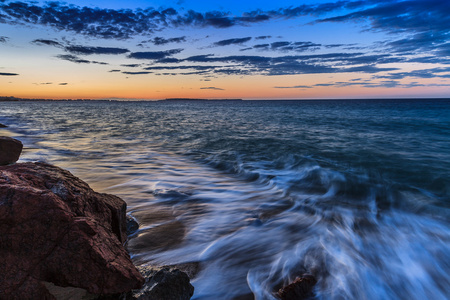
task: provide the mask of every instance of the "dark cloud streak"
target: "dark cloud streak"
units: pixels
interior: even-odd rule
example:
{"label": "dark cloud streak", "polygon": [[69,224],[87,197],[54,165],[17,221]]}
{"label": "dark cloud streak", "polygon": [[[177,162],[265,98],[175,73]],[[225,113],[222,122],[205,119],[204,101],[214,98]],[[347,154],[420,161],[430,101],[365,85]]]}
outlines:
{"label": "dark cloud streak", "polygon": [[235,38],[223,40],[219,41],[214,43],[214,46],[226,46],[231,45],[242,44],[251,40],[253,38],[251,37],[247,37],[243,38]]}
{"label": "dark cloud streak", "polygon": [[133,52],[128,55],[129,58],[140,59],[145,59],[152,60],[163,59],[167,57],[181,52],[184,49],[173,49],[171,50],[161,51],[141,52]]}

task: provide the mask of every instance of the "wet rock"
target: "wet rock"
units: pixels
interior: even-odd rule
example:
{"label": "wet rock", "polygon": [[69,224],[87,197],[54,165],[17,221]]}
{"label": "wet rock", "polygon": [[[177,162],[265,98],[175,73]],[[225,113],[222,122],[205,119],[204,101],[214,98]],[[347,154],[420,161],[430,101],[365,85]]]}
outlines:
{"label": "wet rock", "polygon": [[21,153],[23,148],[23,143],[18,140],[8,137],[0,136],[0,165],[6,165],[14,163],[19,159]]}
{"label": "wet rock", "polygon": [[126,217],[126,232],[128,236],[129,236],[135,233],[139,228],[139,224],[132,216],[128,215]]}
{"label": "wet rock", "polygon": [[308,299],[313,296],[313,290],[314,286],[318,281],[311,275],[304,275],[301,277],[297,277],[294,282],[284,287],[278,291],[278,296],[283,300],[299,300]]}
{"label": "wet rock", "polygon": [[189,300],[192,296],[194,292],[194,288],[190,283],[189,278],[187,274],[177,269],[169,268],[139,267],[140,272],[142,273],[145,279],[145,283],[143,288],[139,290],[136,290],[129,294],[126,299],[141,300]]}
{"label": "wet rock", "polygon": [[0,128],[4,128],[9,127],[5,125],[0,123]]}
{"label": "wet rock", "polygon": [[178,269],[183,272],[186,273],[191,280],[195,278],[200,271],[201,269],[200,263],[198,262],[190,262],[186,263],[183,263],[171,265],[167,265],[162,267],[163,268],[167,268]]}
{"label": "wet rock", "polygon": [[0,166],[0,299],[39,299],[51,299],[55,297],[49,286],[82,288],[92,294],[113,294],[126,292],[142,286],[144,279],[132,263],[122,244],[126,241],[126,203],[114,195],[95,193],[87,184],[63,169],[43,163],[21,163],[12,165]]}

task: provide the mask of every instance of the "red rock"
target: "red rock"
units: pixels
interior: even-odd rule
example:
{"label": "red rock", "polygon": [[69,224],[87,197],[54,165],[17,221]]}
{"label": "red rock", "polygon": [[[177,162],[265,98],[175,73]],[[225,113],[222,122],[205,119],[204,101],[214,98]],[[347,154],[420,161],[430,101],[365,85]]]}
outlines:
{"label": "red rock", "polygon": [[308,299],[313,296],[313,290],[314,286],[318,281],[311,275],[304,275],[301,277],[297,277],[294,282],[284,287],[278,291],[278,296],[283,300],[299,300]]}
{"label": "red rock", "polygon": [[125,292],[141,287],[144,280],[133,264],[123,246],[126,239],[126,203],[114,195],[95,193],[87,184],[63,169],[43,163],[22,163],[0,167],[0,299],[54,299],[46,287],[45,282],[50,282],[57,286],[82,288],[93,294],[112,294]]}
{"label": "red rock", "polygon": [[18,140],[8,137],[0,136],[0,165],[6,165],[14,163],[19,159],[21,152],[23,148],[22,142]]}

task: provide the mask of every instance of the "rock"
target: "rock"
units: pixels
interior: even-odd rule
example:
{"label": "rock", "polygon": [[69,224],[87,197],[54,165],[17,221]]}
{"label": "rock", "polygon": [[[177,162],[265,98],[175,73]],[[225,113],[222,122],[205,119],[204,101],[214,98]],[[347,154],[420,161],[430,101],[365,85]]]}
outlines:
{"label": "rock", "polygon": [[162,267],[162,268],[166,268],[177,269],[187,274],[190,280],[194,279],[201,270],[201,267],[199,262],[188,262],[186,263],[182,263],[171,265],[167,265]]}
{"label": "rock", "polygon": [[132,263],[122,244],[126,241],[126,203],[116,196],[94,192],[87,184],[63,169],[43,163],[20,163],[0,167],[0,299],[55,299],[48,287],[50,283],[58,287],[73,287],[86,290],[92,294],[117,294],[141,287],[145,280]]}
{"label": "rock", "polygon": [[128,236],[129,236],[135,233],[139,228],[139,224],[136,220],[136,219],[129,215],[127,215],[126,218],[126,232]]}
{"label": "rock", "polygon": [[23,148],[23,143],[18,140],[8,137],[0,136],[0,165],[6,165],[14,163],[19,159],[21,152]]}
{"label": "rock", "polygon": [[4,128],[9,127],[5,125],[0,123],[0,128]]}
{"label": "rock", "polygon": [[194,292],[194,288],[190,283],[189,278],[187,274],[177,269],[169,268],[138,267],[145,279],[145,283],[143,288],[139,290],[135,290],[128,295],[126,299],[139,300],[189,300],[192,296]]}
{"label": "rock", "polygon": [[306,274],[301,277],[297,277],[294,282],[284,287],[278,291],[278,296],[283,300],[297,300],[308,299],[313,296],[313,288],[317,281],[312,275],[306,275]]}

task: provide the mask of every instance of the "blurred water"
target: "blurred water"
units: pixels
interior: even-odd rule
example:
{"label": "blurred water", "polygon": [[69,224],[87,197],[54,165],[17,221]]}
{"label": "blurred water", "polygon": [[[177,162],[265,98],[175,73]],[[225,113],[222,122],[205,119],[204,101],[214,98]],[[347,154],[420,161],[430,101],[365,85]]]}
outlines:
{"label": "blurred water", "polygon": [[0,130],[23,141],[26,146],[21,161],[46,161],[70,170],[98,191],[116,194],[128,202],[129,211],[140,223],[140,229],[127,244],[133,258],[138,264],[155,263],[162,264],[199,263],[200,271],[192,282],[195,287],[194,299],[230,299],[253,294],[256,299],[275,299],[274,291],[304,273],[314,274],[318,280],[315,290],[316,299],[448,299],[450,283],[450,233],[449,229],[450,165],[450,100],[400,100],[354,101],[153,102],[0,102],[0,123],[11,125],[8,131]]}

